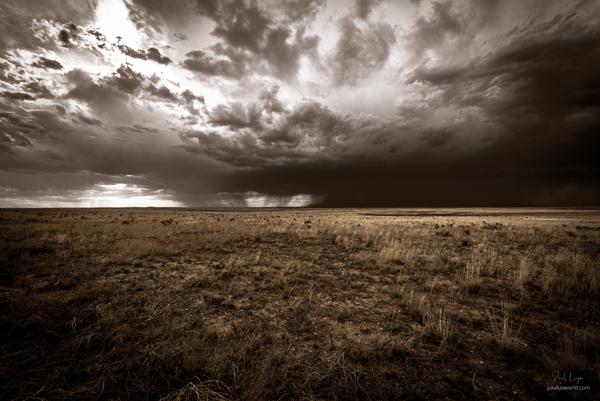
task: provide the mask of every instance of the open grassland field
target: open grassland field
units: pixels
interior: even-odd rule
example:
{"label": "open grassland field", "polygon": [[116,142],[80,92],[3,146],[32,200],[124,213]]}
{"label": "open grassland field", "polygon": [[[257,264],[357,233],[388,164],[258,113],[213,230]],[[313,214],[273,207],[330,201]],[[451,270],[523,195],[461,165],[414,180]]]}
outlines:
{"label": "open grassland field", "polygon": [[[446,210],[392,209],[224,211],[118,209],[114,210],[0,210],[0,400],[286,400],[599,399],[600,343],[600,212],[592,210],[462,209]],[[574,378],[589,391],[547,391],[548,385],[574,385]]]}

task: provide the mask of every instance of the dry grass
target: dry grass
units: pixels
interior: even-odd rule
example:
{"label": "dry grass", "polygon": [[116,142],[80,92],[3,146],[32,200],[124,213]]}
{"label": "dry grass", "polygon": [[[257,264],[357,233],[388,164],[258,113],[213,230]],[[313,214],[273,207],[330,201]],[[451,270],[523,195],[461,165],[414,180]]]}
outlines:
{"label": "dry grass", "polygon": [[227,398],[220,392],[212,388],[220,389],[222,391],[227,391],[227,387],[219,382],[202,382],[197,380],[197,382],[190,382],[188,383],[180,389],[173,392],[165,397],[161,398],[160,401],[227,401]]}
{"label": "dry grass", "polygon": [[545,392],[554,371],[572,370],[589,385],[596,386],[600,369],[600,273],[600,214],[594,211],[521,210],[409,210],[283,210],[238,212],[169,210],[5,210],[0,213],[0,400],[24,399],[81,400],[249,400],[518,399],[593,399],[594,393]]}

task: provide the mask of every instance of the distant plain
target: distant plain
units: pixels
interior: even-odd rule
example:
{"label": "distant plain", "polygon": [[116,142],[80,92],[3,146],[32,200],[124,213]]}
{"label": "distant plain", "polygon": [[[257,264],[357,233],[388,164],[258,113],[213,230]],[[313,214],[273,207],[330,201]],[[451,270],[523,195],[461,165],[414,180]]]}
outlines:
{"label": "distant plain", "polygon": [[[97,400],[262,400],[596,399],[600,387],[600,210],[587,209],[306,209],[234,210],[118,209],[7,209],[0,212],[0,399]],[[573,378],[588,391],[548,391],[548,385],[573,385]]]}

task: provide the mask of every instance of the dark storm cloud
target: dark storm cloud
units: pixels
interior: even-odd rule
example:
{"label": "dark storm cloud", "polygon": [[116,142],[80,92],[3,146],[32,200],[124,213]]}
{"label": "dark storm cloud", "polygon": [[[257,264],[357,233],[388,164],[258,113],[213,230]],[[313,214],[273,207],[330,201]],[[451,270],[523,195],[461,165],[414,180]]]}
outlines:
{"label": "dark storm cloud", "polygon": [[71,39],[71,35],[70,31],[66,29],[62,29],[59,33],[58,38],[64,47],[70,47],[72,46]]}
{"label": "dark storm cloud", "polygon": [[345,164],[362,163],[371,159],[379,160],[383,163],[392,163],[396,160],[426,160],[433,161],[464,156],[468,153],[464,145],[465,140],[479,147],[485,145],[485,136],[478,138],[470,126],[474,123],[469,119],[439,127],[422,121],[406,123],[406,116],[384,119],[365,114],[357,115],[337,112],[319,102],[306,101],[292,109],[286,108],[278,101],[275,90],[263,90],[255,102],[247,104],[236,102],[216,106],[209,115],[212,127],[224,128],[230,134],[225,136],[216,130],[184,132],[180,135],[189,151],[202,154],[225,163],[259,169],[270,169],[285,165],[302,165],[319,164],[323,162]]}
{"label": "dark storm cloud", "polygon": [[540,124],[566,118],[572,113],[584,113],[596,109],[600,104],[600,81],[593,70],[600,60],[598,44],[599,27],[581,26],[570,13],[555,17],[551,24],[543,24],[514,37],[511,42],[485,57],[462,67],[451,66],[431,68],[418,68],[414,73],[413,80],[444,89],[445,100],[480,107],[492,117],[505,123],[515,119],[538,114]]}
{"label": "dark storm cloud", "polygon": [[184,143],[184,148],[190,152],[203,155],[232,166],[246,168],[250,165],[255,166],[261,166],[265,165],[276,166],[284,165],[289,162],[297,163],[307,156],[293,146],[295,141],[280,140],[269,146],[264,146],[264,144],[257,136],[250,133],[239,133],[235,139],[226,138],[215,132],[205,132],[193,131],[181,133],[180,137]]}
{"label": "dark storm cloud", "polygon": [[[285,165],[272,170],[262,169],[241,171],[228,182],[226,188],[235,188],[240,191],[251,190],[278,195],[287,195],[297,193],[326,194],[316,205],[321,206],[344,207],[453,206],[534,206],[538,205],[553,206],[566,205],[573,206],[598,204],[599,192],[593,175],[558,170],[532,174],[481,170],[481,166],[492,161],[479,156],[473,159],[456,162],[438,163],[434,170],[430,165],[398,162],[394,163],[369,162],[335,163],[325,161],[303,165]],[[510,153],[504,156],[510,158]],[[415,175],[415,168],[419,169]]]}
{"label": "dark storm cloud", "polygon": [[146,60],[147,58],[147,54],[143,51],[137,50],[121,43],[118,47],[121,52],[126,55],[133,58],[143,59]]}
{"label": "dark storm cloud", "polygon": [[[569,12],[550,20],[512,33],[503,44],[487,55],[462,65],[452,64],[416,68],[408,84],[426,85],[437,94],[426,108],[402,108],[396,118],[387,119],[338,113],[317,102],[307,102],[291,110],[281,111],[278,119],[267,122],[256,103],[245,105],[237,103],[215,107],[212,116],[212,125],[225,127],[236,135],[223,136],[215,131],[181,133],[188,150],[246,170],[236,175],[231,190],[254,190],[287,195],[300,191],[328,195],[325,205],[393,205],[560,204],[566,201],[579,204],[599,202],[600,191],[594,182],[600,172],[596,154],[600,147],[600,141],[593,133],[600,130],[600,82],[595,71],[600,62],[599,29],[595,24],[583,24]],[[417,22],[417,33],[424,49],[451,34],[459,37],[472,28],[459,22],[447,5],[434,6],[433,18]],[[452,107],[455,118],[437,125],[432,121],[437,109]],[[428,27],[433,21],[440,24],[441,33],[430,31]],[[360,73],[340,73],[341,76],[358,77]]]}
{"label": "dark storm cloud", "polygon": [[455,133],[446,129],[439,129],[423,133],[422,140],[426,142],[428,146],[435,147],[439,147],[447,144],[455,135]]}
{"label": "dark storm cloud", "polygon": [[209,115],[209,123],[214,126],[227,126],[233,129],[246,128],[250,128],[254,130],[260,130],[272,123],[275,116],[288,112],[283,104],[278,97],[279,86],[272,86],[274,87],[263,88],[259,93],[255,102],[247,105],[240,102],[233,102],[229,104],[221,104],[216,106]]}
{"label": "dark storm cloud", "polygon": [[[130,17],[149,39],[109,42],[101,31],[84,24],[93,17],[93,6],[66,0],[62,11],[59,2],[3,2],[0,32],[0,95],[0,187],[16,188],[24,194],[82,191],[99,183],[125,182],[151,189],[161,188],[190,207],[225,193],[241,202],[249,192],[265,193],[283,200],[297,194],[324,195],[319,204],[334,206],[591,204],[600,202],[599,176],[600,84],[596,68],[600,64],[599,27],[593,3],[540,2],[522,7],[515,2],[483,1],[420,2],[406,24],[397,25],[387,11],[403,4],[373,1],[344,2],[343,15],[322,15],[324,0],[269,1],[128,0]],[[333,20],[337,41],[323,37],[325,51],[319,48],[321,29]],[[203,42],[191,27],[199,23],[208,24],[211,37]],[[112,64],[124,56],[138,59],[128,64]],[[190,39],[175,43],[181,27]],[[301,80],[298,73],[305,60],[308,67]],[[29,49],[19,56],[8,49]]]}
{"label": "dark storm cloud", "polygon": [[63,68],[62,64],[55,60],[49,59],[45,57],[41,57],[31,65],[34,67],[45,69],[50,69],[59,70],[63,69]]}
{"label": "dark storm cloud", "polygon": [[[284,109],[272,99],[274,95],[272,91],[266,90],[258,97],[257,101],[247,105],[237,102],[227,105],[217,106],[210,115],[212,126],[227,127],[237,133],[232,137],[226,137],[210,130],[205,132],[184,132],[180,135],[186,144],[186,149],[192,152],[204,154],[219,161],[238,166],[261,167],[278,166],[287,163],[296,164],[313,160],[334,158],[353,152],[345,146],[354,147],[346,142],[349,136],[357,133],[357,137],[369,129],[368,124],[364,124],[360,121],[354,121],[345,116],[337,114],[325,106],[314,102],[305,103],[292,110]],[[309,148],[320,149],[318,153],[311,152]]]}
{"label": "dark storm cloud", "polygon": [[395,43],[395,35],[393,29],[388,25],[383,23],[369,24],[367,29],[362,30],[356,25],[352,19],[348,17],[343,19],[340,23],[341,35],[336,47],[335,53],[333,57],[333,78],[336,85],[354,84],[368,76],[382,67],[388,59],[390,52],[390,47]]}
{"label": "dark storm cloud", "polygon": [[[104,125],[98,120],[79,113],[71,114],[59,106],[49,107],[44,110],[28,110],[14,104],[0,102],[0,180],[2,187],[14,188],[20,197],[32,199],[43,195],[55,199],[78,200],[72,198],[74,191],[88,190],[98,183],[128,183],[150,187],[159,186],[176,188],[183,197],[201,196],[206,191],[215,192],[213,179],[219,180],[226,169],[215,170],[214,163],[192,156],[180,148],[163,146],[152,138],[159,135],[159,129],[138,124],[113,128]],[[82,84],[89,84],[89,77],[74,75],[71,79]],[[190,184],[203,190],[189,195]],[[195,178],[190,181],[185,172],[196,170]]]}
{"label": "dark storm cloud", "polygon": [[152,47],[145,51],[141,50],[137,50],[123,44],[118,45],[120,51],[130,57],[135,58],[146,60],[151,60],[156,62],[160,64],[167,65],[171,63],[171,59],[167,56],[163,56],[157,48]]}
{"label": "dark storm cloud", "polygon": [[152,48],[148,48],[146,52],[148,60],[152,60],[160,64],[166,65],[167,64],[171,63],[171,59],[165,56],[163,56],[157,48],[151,47]]}

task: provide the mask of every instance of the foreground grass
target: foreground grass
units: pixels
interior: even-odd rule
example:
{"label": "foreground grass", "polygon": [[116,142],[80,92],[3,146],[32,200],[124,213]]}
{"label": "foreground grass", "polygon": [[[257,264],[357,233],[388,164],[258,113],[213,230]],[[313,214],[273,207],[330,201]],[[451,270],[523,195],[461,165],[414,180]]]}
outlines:
{"label": "foreground grass", "polygon": [[[29,211],[0,211],[0,399],[267,400],[492,399],[593,399],[597,396],[600,367],[600,214],[593,212],[536,212],[450,215],[394,215],[393,211],[344,211],[322,210],[248,212],[214,212],[118,210],[63,210]],[[555,372],[584,378],[579,384],[592,386],[589,392],[547,392],[546,386],[563,384]]]}

